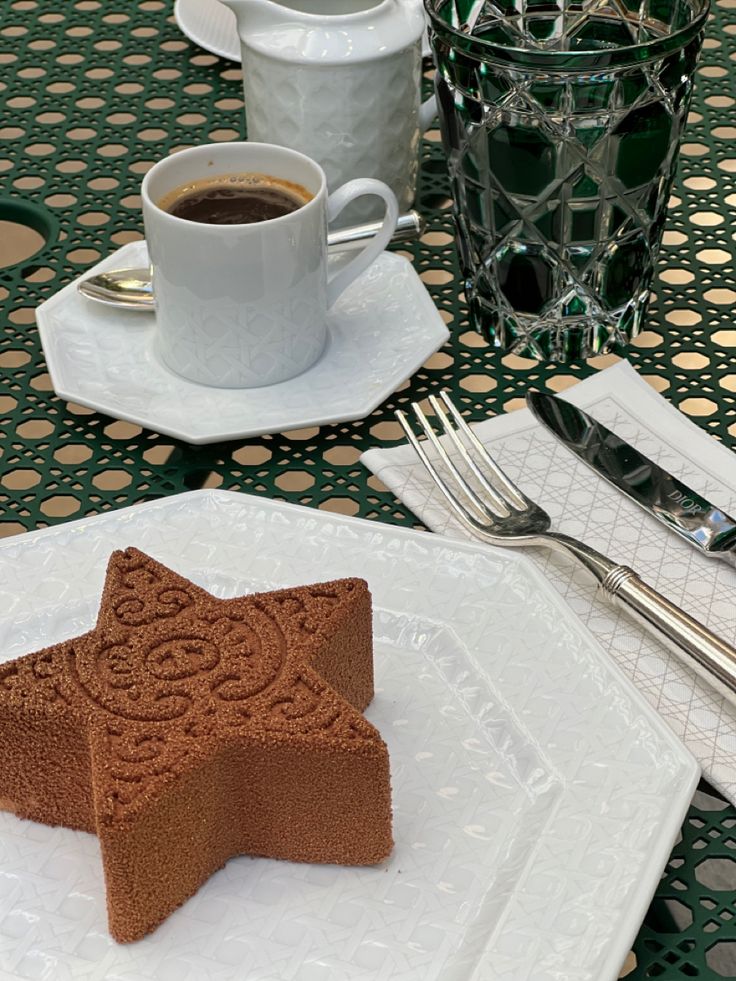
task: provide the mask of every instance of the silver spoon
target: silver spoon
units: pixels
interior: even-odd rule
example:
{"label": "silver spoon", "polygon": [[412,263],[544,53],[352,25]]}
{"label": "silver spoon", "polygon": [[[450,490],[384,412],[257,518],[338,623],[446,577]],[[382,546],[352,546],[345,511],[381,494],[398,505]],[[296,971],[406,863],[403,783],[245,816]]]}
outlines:
{"label": "silver spoon", "polygon": [[[89,299],[119,308],[138,311],[152,311],[155,307],[151,267],[113,270],[100,273],[82,280],[77,285],[78,292]],[[350,226],[330,232],[328,236],[328,247],[331,253],[350,250],[358,247],[360,243],[376,234],[382,222],[370,222],[359,225]],[[423,233],[427,223],[417,211],[413,210],[399,216],[396,228],[391,240],[393,244],[418,239]]]}

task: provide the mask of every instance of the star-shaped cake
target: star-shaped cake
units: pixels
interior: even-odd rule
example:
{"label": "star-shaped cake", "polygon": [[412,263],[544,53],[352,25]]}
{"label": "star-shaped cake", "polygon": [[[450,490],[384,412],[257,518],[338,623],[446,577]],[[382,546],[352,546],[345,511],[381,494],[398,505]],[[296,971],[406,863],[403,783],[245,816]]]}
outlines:
{"label": "star-shaped cake", "polygon": [[361,714],[374,695],[370,595],[364,580],[348,579],[225,600],[218,599],[134,548],[111,555],[96,626],[84,635],[0,665],[0,807],[25,818],[95,833],[100,840],[111,934],[120,942],[137,940],[154,929],[232,856],[244,854],[296,861],[367,865],[381,862],[392,848],[388,751],[378,732]]}

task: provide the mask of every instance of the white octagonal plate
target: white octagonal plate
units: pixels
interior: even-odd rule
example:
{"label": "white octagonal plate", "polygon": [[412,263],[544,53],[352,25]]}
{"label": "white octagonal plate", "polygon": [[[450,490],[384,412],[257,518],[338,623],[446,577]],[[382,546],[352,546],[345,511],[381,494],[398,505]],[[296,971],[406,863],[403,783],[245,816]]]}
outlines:
{"label": "white octagonal plate", "polygon": [[149,937],[132,945],[116,945],[108,935],[98,839],[85,833],[47,827],[0,812],[0,977],[69,981],[436,981],[613,981],[640,925],[685,814],[698,776],[697,764],[527,559],[517,554],[225,491],[195,491],[0,542],[0,661],[83,632],[93,624],[109,553],[133,544],[221,596],[355,575],[367,578],[374,596],[376,695],[366,714],[389,743],[396,847],[387,862],[371,869],[300,864],[245,858],[233,859]]}
{"label": "white octagonal plate", "polygon": [[[196,445],[363,418],[401,385],[448,339],[448,330],[412,265],[403,257],[386,251],[345,291],[328,316],[328,343],[322,356],[310,369],[287,382],[255,389],[219,389],[193,383],[173,373],[159,361],[154,352],[155,314],[110,308],[79,295],[75,280],[38,307],[35,315],[54,391],[63,398]],[[121,248],[84,274],[85,278],[105,270],[148,266],[146,243],[136,241]],[[330,262],[345,262],[349,255],[337,255]]]}

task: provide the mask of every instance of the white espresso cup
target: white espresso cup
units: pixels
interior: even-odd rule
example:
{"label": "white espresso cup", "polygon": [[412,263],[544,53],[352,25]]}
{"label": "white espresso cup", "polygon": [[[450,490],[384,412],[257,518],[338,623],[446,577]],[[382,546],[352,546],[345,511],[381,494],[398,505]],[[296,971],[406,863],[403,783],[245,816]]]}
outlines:
{"label": "white espresso cup", "polygon": [[[167,367],[185,378],[209,386],[237,388],[257,387],[282,382],[306,370],[319,358],[327,340],[327,312],[350,283],[372,263],[388,244],[397,223],[398,205],[394,193],[382,182],[364,177],[350,181],[328,196],[325,173],[315,161],[297,151],[269,144],[238,142],[210,144],[184,150],[158,162],[145,176],[142,186],[143,218],[152,267],[156,309],[156,352]],[[290,214],[248,224],[213,224],[173,216],[159,204],[177,188],[235,174],[256,174],[301,186],[312,198]],[[386,215],[380,231],[345,267],[327,275],[327,227],[352,200],[364,195],[377,195],[385,201]]]}

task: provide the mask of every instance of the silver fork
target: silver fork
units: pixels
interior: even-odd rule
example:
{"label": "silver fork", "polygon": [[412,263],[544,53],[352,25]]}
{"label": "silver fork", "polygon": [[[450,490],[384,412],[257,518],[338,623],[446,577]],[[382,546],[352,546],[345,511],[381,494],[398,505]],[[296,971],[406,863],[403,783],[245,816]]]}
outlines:
{"label": "silver fork", "polygon": [[[630,568],[620,565],[576,539],[551,531],[550,517],[542,507],[528,498],[497,464],[463,419],[447,393],[442,391],[440,400],[431,395],[429,400],[440,430],[452,448],[452,453],[447,451],[421,407],[414,402],[411,406],[419,429],[436,452],[436,460],[430,457],[403,411],[397,411],[396,416],[414,450],[457,519],[475,537],[491,544],[504,547],[524,547],[543,546],[572,557],[597,581],[599,593],[613,605],[625,609],[638,623],[664,643],[686,664],[729,701],[736,706],[736,650],[647,584]],[[466,466],[463,473],[453,457],[457,457]]]}

